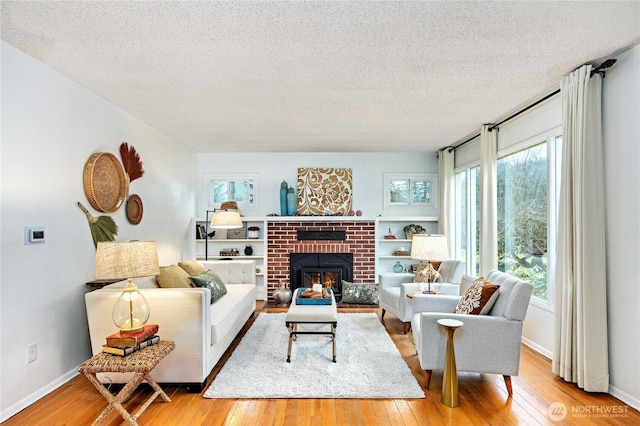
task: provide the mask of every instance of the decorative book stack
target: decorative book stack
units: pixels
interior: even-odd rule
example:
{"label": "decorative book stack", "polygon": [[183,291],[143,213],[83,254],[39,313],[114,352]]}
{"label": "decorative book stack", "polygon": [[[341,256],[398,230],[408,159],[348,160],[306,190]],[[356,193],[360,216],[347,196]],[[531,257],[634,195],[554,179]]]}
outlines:
{"label": "decorative book stack", "polygon": [[159,328],[159,324],[146,324],[143,329],[137,332],[130,333],[116,332],[106,337],[106,343],[103,347],[102,352],[108,353],[121,356],[126,356],[143,348],[158,343],[161,338],[157,335]]}

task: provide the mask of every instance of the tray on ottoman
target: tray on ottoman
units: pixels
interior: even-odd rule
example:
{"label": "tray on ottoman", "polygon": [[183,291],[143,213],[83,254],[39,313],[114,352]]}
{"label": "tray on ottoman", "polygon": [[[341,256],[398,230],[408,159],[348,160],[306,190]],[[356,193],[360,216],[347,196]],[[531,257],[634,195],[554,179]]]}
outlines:
{"label": "tray on ottoman", "polygon": [[301,291],[298,292],[298,296],[296,298],[296,304],[301,305],[332,305],[332,296],[331,298],[332,291],[330,288],[326,288],[327,292],[329,293],[328,297],[314,298],[308,298],[300,297]]}

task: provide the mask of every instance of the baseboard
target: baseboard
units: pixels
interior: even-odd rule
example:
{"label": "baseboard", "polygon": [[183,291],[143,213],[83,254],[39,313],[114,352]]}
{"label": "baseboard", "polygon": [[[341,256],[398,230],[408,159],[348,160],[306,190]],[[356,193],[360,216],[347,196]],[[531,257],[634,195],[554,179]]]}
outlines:
{"label": "baseboard", "polygon": [[552,359],[552,352],[541,346],[530,340],[523,337],[522,339],[522,343],[526,345],[528,347],[549,359]]}
{"label": "baseboard", "polygon": [[0,413],[0,423],[5,421],[11,417],[58,388],[79,374],[76,366],[76,368],[72,370],[29,395],[4,410]]}
{"label": "baseboard", "polygon": [[[622,402],[636,410],[640,411],[640,400],[637,398],[619,389],[614,386],[610,385],[609,388],[608,393]],[[523,337],[522,343],[533,350],[550,359],[552,359],[552,353],[546,349]]]}
{"label": "baseboard", "polygon": [[610,384],[608,393],[636,410],[640,411],[640,400],[615,387]]}

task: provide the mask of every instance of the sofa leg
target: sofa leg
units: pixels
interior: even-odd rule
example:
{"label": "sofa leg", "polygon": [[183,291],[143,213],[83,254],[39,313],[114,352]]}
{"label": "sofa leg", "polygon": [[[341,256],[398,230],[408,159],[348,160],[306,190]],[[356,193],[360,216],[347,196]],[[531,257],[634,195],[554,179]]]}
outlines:
{"label": "sofa leg", "polygon": [[384,318],[386,311],[385,309],[381,309],[381,319],[385,319]]}
{"label": "sofa leg", "polygon": [[403,334],[407,334],[409,330],[410,326],[410,322],[404,322],[403,325]]}
{"label": "sofa leg", "polygon": [[430,381],[432,373],[432,370],[425,370],[425,389],[429,390]]}
{"label": "sofa leg", "polygon": [[503,376],[508,393],[509,397],[512,397],[513,395],[512,384],[511,380],[511,376],[505,375]]}

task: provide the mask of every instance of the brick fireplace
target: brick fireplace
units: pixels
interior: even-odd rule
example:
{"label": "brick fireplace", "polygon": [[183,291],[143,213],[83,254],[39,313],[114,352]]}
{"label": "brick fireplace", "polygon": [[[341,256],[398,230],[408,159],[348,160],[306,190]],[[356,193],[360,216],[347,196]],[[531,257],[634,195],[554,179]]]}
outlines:
{"label": "brick fireplace", "polygon": [[[375,221],[318,219],[313,221],[292,220],[280,220],[268,222],[267,247],[268,276],[267,289],[267,298],[272,300],[272,293],[283,282],[289,283],[290,253],[353,253],[353,282],[364,283],[375,283]],[[344,231],[344,240],[298,240],[299,230],[303,233],[310,231]]]}

